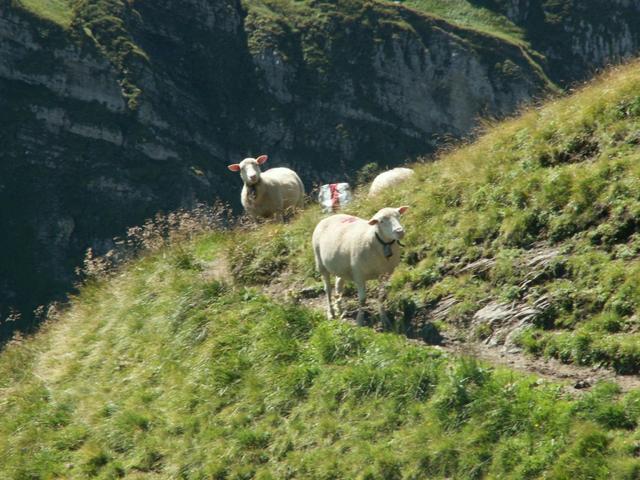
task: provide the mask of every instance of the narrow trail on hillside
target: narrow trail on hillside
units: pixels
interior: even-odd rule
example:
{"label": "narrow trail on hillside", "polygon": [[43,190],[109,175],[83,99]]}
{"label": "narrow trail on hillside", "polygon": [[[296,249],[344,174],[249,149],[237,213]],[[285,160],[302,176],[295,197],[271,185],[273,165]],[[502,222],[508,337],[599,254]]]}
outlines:
{"label": "narrow trail on hillside", "polygon": [[[561,383],[566,393],[570,395],[580,395],[589,391],[600,381],[606,381],[616,383],[623,393],[640,388],[640,375],[620,375],[610,368],[567,364],[554,359],[549,359],[527,355],[520,349],[507,347],[480,341],[470,341],[460,337],[452,337],[443,332],[440,342],[431,344],[421,339],[407,337],[410,342],[419,345],[428,346],[453,355],[471,357],[495,366],[508,368],[518,372],[538,376],[541,380]],[[283,272],[268,285],[263,287],[263,293],[280,301],[295,301],[309,308],[324,312],[326,307],[324,294],[317,290],[306,288],[300,285],[292,286],[294,276],[289,272]],[[355,311],[348,313],[344,320],[355,324]],[[375,322],[368,326],[382,332],[380,324]],[[223,277],[230,281],[231,275],[228,269]],[[374,311],[373,302],[367,310]],[[220,268],[220,263],[215,267]]]}

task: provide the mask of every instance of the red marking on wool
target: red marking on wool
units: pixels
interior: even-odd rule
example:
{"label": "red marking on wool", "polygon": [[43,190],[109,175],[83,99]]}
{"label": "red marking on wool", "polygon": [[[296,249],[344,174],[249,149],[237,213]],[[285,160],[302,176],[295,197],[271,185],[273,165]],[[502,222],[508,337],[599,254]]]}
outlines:
{"label": "red marking on wool", "polygon": [[356,217],[351,216],[347,218],[343,220],[342,219],[342,223],[352,223],[356,221],[357,221],[357,217]]}

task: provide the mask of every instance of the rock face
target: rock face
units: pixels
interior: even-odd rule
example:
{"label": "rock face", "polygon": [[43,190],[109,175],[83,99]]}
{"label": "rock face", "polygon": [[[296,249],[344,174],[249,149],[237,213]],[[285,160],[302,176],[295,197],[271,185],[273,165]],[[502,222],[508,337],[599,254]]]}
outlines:
{"label": "rock face", "polygon": [[640,0],[477,0],[472,2],[501,13],[523,29],[533,48],[544,55],[548,60],[547,72],[554,81],[562,83],[585,79],[597,69],[612,63],[616,63],[635,55],[640,44],[640,24],[637,20],[640,13]]}
{"label": "rock face", "polygon": [[[271,165],[286,165],[298,170],[306,184],[342,179],[370,161],[391,165],[434,149],[440,138],[467,134],[481,117],[505,115],[550,88],[542,65],[538,65],[520,48],[491,36],[454,26],[399,6],[366,1],[310,2],[316,9],[313,20],[301,13],[284,21],[282,12],[267,12],[236,0],[152,0],[80,2],[68,29],[19,9],[11,0],[0,0],[0,224],[5,228],[0,244],[0,319],[12,305],[25,312],[69,289],[75,268],[88,246],[101,253],[110,247],[112,237],[161,210],[169,210],[218,197],[239,205],[240,180],[224,166],[252,154],[269,153]],[[578,17],[566,30],[584,32],[574,41],[585,62],[605,63],[611,55],[634,50],[637,43],[632,25],[613,33]],[[508,1],[508,15],[520,24],[536,21],[535,0]],[[619,2],[622,13],[638,2]],[[0,337],[16,327],[0,324]]]}

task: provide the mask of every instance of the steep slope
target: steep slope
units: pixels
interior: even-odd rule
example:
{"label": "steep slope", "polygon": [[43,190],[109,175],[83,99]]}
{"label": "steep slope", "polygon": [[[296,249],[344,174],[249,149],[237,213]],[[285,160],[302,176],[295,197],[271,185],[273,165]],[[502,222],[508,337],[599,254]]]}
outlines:
{"label": "steep slope", "polygon": [[71,308],[48,324],[35,338],[11,343],[0,355],[0,475],[4,478],[356,478],[620,478],[636,478],[639,466],[635,433],[640,415],[637,392],[621,397],[615,385],[603,384],[579,399],[571,399],[560,386],[465,360],[457,360],[432,349],[414,345],[402,337],[320,319],[320,314],[292,304],[277,304],[254,289],[210,279],[203,269],[237,238],[216,234],[190,243],[182,243],[136,262],[112,278],[85,286]]}
{"label": "steep slope", "polygon": [[[640,394],[637,390],[622,394],[616,384],[602,383],[576,397],[563,386],[460,358],[395,335],[322,319],[321,312],[300,304],[318,289],[308,239],[320,213],[311,206],[289,225],[267,224],[251,230],[217,231],[151,252],[107,278],[88,283],[70,306],[33,338],[13,341],[0,355],[0,474],[9,478],[139,478],[144,476],[195,478],[521,478],[634,479],[640,472],[637,444]],[[477,142],[445,154],[433,163],[415,165],[417,177],[373,203],[360,200],[349,209],[365,217],[382,205],[407,203],[413,206],[405,221],[409,233],[403,263],[390,282],[398,332],[433,340],[436,331],[470,343],[476,336],[502,342],[509,337],[532,352],[584,364],[602,363],[623,372],[638,372],[637,344],[637,204],[640,199],[638,133],[640,122],[640,70],[634,64],[611,72],[582,91],[489,129]],[[284,293],[278,301],[260,292]],[[232,278],[219,265],[228,264]]]}
{"label": "steep slope", "polygon": [[74,269],[88,246],[102,254],[113,245],[112,237],[160,210],[169,210],[218,197],[237,203],[238,179],[224,168],[230,160],[261,152],[270,153],[273,164],[288,164],[298,169],[307,183],[342,178],[368,162],[392,163],[433,150],[438,137],[468,133],[479,115],[501,116],[513,111],[517,105],[543,92],[550,85],[539,67],[517,45],[393,5],[362,0],[333,2],[255,1],[242,5],[235,0],[171,2],[167,1],[73,0],[24,1],[4,0],[0,3],[0,136],[3,147],[0,168],[0,218],[8,233],[0,241],[0,247],[10,261],[0,264],[0,317],[11,304],[26,312],[70,286]]}

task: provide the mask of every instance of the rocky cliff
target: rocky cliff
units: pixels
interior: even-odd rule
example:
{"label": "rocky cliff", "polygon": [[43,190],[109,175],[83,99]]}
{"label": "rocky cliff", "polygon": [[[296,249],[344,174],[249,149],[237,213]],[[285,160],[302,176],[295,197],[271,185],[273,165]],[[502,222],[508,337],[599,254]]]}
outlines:
{"label": "rocky cliff", "polygon": [[[157,212],[220,198],[236,203],[241,181],[224,167],[250,154],[269,153],[272,165],[293,165],[307,183],[342,179],[370,161],[390,165],[433,150],[442,138],[462,136],[472,129],[480,116],[502,116],[553,87],[546,74],[557,80],[577,73],[567,66],[567,73],[553,75],[551,66],[562,60],[548,43],[548,63],[522,46],[391,3],[357,0],[287,2],[222,0],[96,0],[69,0],[66,25],[16,1],[0,0],[0,223],[6,230],[0,242],[0,316],[4,316],[12,305],[25,313],[69,288],[74,269],[88,246],[101,253],[110,248],[112,237]],[[585,53],[575,71],[607,62],[610,57],[634,51],[637,44],[632,28],[605,31],[579,16],[562,31],[596,32],[576,38],[576,48]],[[493,6],[524,26],[541,13],[535,2],[522,0]],[[636,2],[620,2],[615,7],[621,22]],[[5,334],[16,326],[4,324],[0,329]]]}

